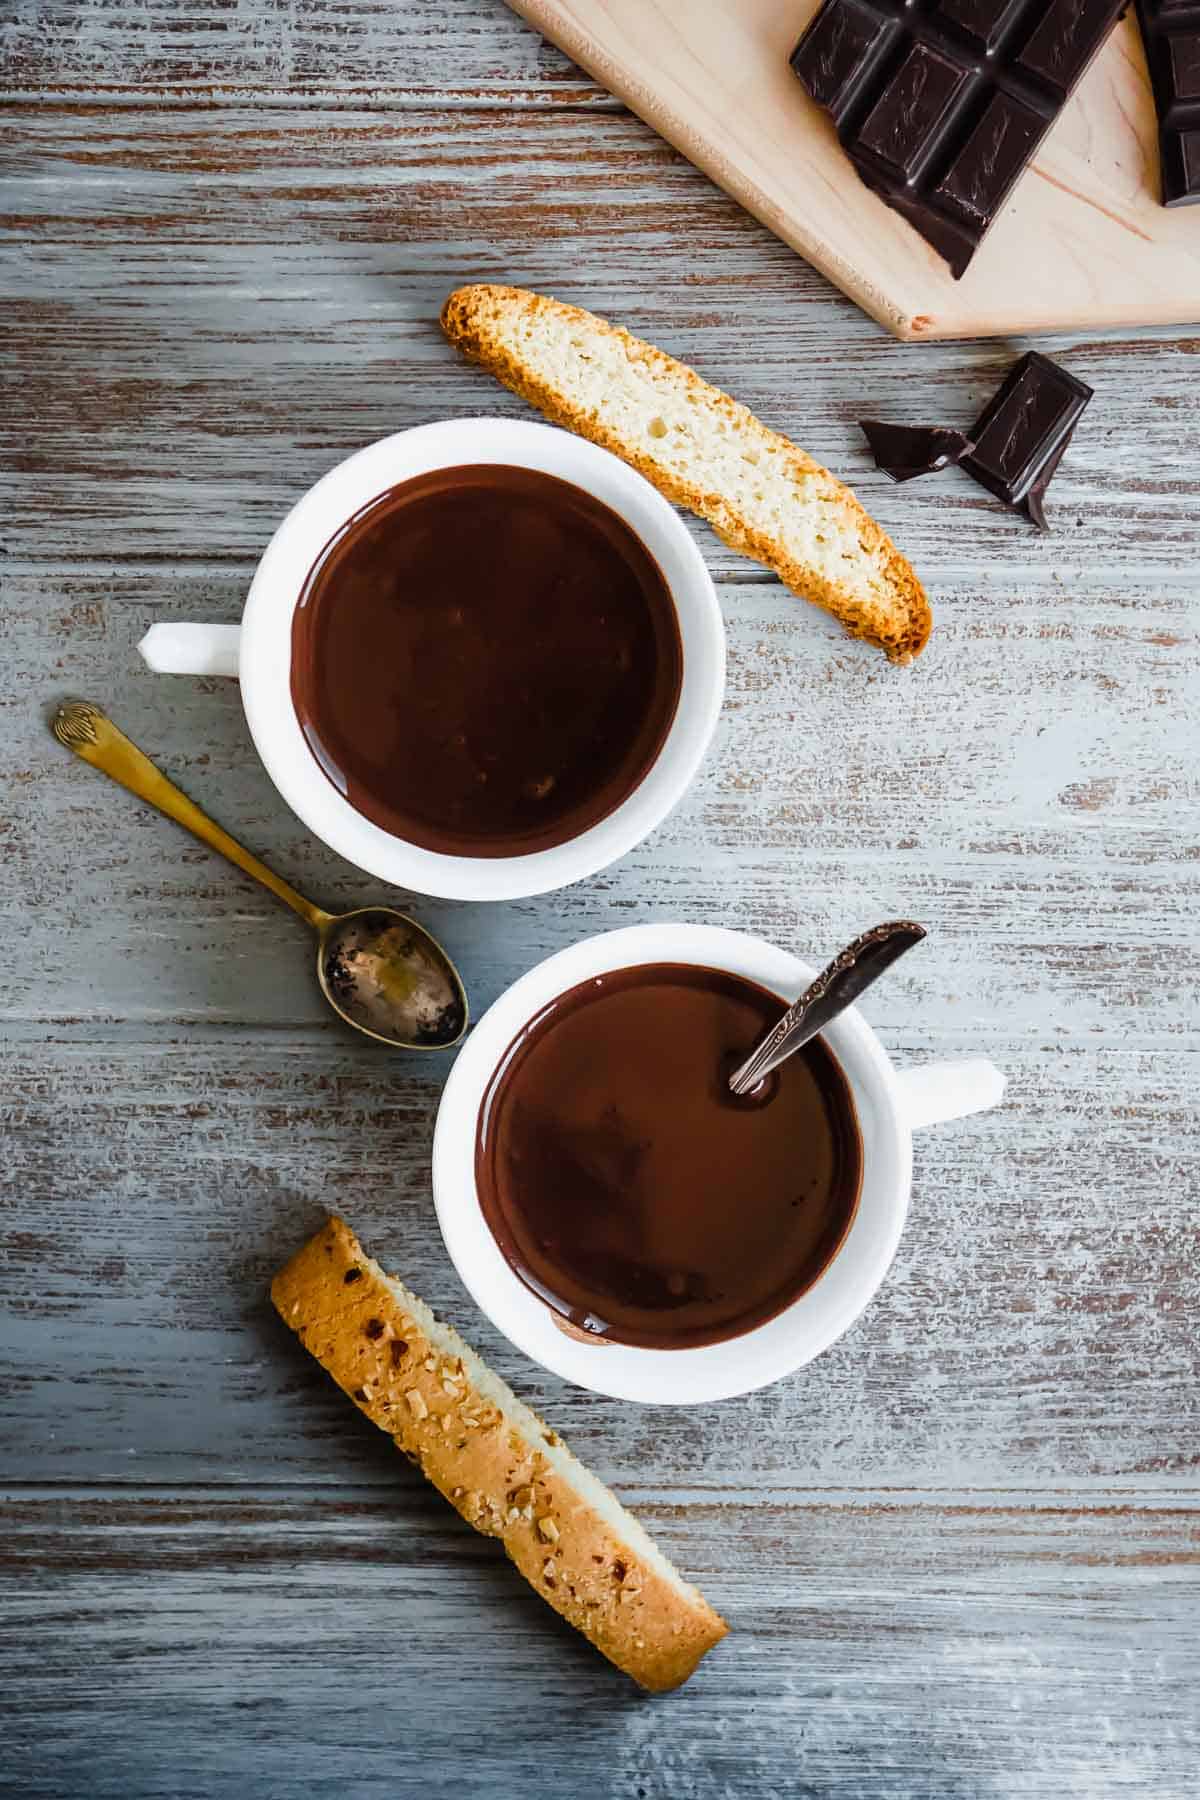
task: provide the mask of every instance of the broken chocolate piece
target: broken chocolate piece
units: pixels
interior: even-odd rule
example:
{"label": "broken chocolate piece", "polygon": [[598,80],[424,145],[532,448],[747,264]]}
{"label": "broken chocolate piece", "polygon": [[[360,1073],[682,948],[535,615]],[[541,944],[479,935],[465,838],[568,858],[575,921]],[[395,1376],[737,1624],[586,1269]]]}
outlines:
{"label": "broken chocolate piece", "polygon": [[[967,435],[952,428],[903,426],[875,420],[859,420],[877,466],[899,483],[956,464],[1008,505],[1024,513],[1042,530],[1048,529],[1043,506],[1044,495],[1093,390],[1039,352],[1029,352],[1017,362]],[[962,9],[970,0],[954,0]]]}
{"label": "broken chocolate piece", "polygon": [[1159,123],[1160,159],[1163,204],[1167,207],[1200,203],[1200,0],[1138,0],[1138,13]]}
{"label": "broken chocolate piece", "polygon": [[[1125,6],[1125,0],[939,0],[825,0],[792,54],[791,66],[814,100],[830,113],[841,142],[862,180],[915,227],[961,277],[990,226]],[[1162,12],[1178,10],[1181,0],[1154,0]]]}
{"label": "broken chocolate piece", "polygon": [[1029,352],[1017,362],[981,414],[970,434],[975,447],[961,459],[961,467],[993,494],[1031,519],[1042,530],[1048,529],[1043,507],[1044,495],[1093,390],[1039,352]]}
{"label": "broken chocolate piece", "polygon": [[859,421],[877,467],[897,482],[902,482],[958,464],[975,446],[971,439],[957,429],[936,427],[912,427],[865,419]]}

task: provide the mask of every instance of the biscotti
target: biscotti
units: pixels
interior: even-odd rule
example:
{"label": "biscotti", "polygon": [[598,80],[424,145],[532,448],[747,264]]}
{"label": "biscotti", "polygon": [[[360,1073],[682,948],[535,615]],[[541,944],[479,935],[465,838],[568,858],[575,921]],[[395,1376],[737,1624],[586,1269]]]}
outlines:
{"label": "biscotti", "polygon": [[790,440],[762,424],[749,410],[665,353],[596,315],[536,293],[507,286],[479,284],[457,289],[445,301],[440,322],[451,343],[551,419],[612,451],[648,478],[668,499],[706,519],[728,545],[770,567],[790,589],[831,612],[851,635],[872,642],[898,663],[909,663],[924,647],[931,629],[930,603],[908,563],[846,487]]}
{"label": "biscotti", "polygon": [[673,1689],[692,1675],[700,1658],[724,1636],[728,1627],[694,1587],[687,1583],[613,1494],[572,1455],[557,1434],[516,1397],[450,1327],[436,1320],[421,1300],[369,1258],[345,1222],[335,1216],[275,1277],[270,1292],[277,1311],[336,1382],[479,1532],[500,1538],[506,1553],[538,1593],[616,1665],[648,1691]]}

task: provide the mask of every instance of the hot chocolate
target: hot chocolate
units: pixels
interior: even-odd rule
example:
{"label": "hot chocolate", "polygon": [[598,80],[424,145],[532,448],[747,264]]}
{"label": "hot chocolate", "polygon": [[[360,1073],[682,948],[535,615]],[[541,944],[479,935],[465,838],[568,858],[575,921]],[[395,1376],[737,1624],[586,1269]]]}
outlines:
{"label": "hot chocolate", "polygon": [[653,557],[623,520],[581,489],[536,470],[484,464],[432,471],[378,497],[330,541],[307,578],[293,624],[291,690],[301,727],[318,763],[351,805],[388,832],[431,850],[467,856],[516,856],[550,848],[590,829],[627,799],[657,759],[674,717],[682,681],[682,644],[672,597]]}
{"label": "hot chocolate", "polygon": [[567,992],[536,1016],[501,1060],[481,1106],[476,1143],[476,1185],[485,1218],[514,1272],[571,1324],[610,1340],[665,1349],[707,1344],[738,1336],[776,1315],[817,1279],[839,1247],[853,1219],[861,1184],[862,1144],[849,1085],[831,1051],[817,1039],[780,1068],[761,1092],[738,1101],[728,1091],[728,1075],[780,1015],[787,1003],[737,975],[691,965],[653,964],[606,973]]}

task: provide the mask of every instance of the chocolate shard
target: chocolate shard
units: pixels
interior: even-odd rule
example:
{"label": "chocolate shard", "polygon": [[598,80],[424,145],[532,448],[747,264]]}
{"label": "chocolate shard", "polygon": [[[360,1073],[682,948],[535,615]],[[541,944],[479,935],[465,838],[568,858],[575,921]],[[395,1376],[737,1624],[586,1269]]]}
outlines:
{"label": "chocolate shard", "polygon": [[1048,529],[1043,504],[1045,493],[1083,412],[1094,391],[1044,355],[1030,351],[1015,364],[970,431],[975,447],[962,458],[961,467],[975,480],[1008,505],[1024,513],[1039,529]]}
{"label": "chocolate shard", "polygon": [[[862,180],[921,233],[959,278],[1118,17],[1126,0],[825,0],[790,58],[792,68],[813,99],[829,112],[844,148]],[[1182,0],[1153,0],[1164,13],[1178,9]],[[1200,140],[1179,154],[1200,161]]]}
{"label": "chocolate shard", "polygon": [[877,467],[897,482],[903,482],[956,465],[975,448],[973,441],[959,430],[939,427],[912,427],[869,419],[858,421]]}
{"label": "chocolate shard", "polygon": [[1138,0],[1137,8],[1159,123],[1160,163],[1163,204],[1168,207],[1200,203],[1200,4],[1195,0]]}

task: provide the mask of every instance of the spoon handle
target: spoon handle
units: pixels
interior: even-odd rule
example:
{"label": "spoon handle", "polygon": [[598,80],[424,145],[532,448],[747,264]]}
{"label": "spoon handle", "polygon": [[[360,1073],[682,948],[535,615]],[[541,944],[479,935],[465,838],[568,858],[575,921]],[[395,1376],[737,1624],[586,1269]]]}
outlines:
{"label": "spoon handle", "polygon": [[68,702],[59,707],[50,727],[59,743],[179,824],[269,890],[318,931],[330,916],[307,900],[208,817],[149,760],[97,706],[86,702]]}
{"label": "spoon handle", "polygon": [[923,926],[899,920],[881,925],[857,937],[828,965],[728,1079],[734,1095],[747,1095],[791,1054],[820,1033],[839,1014],[855,1001],[894,961],[926,936]]}

